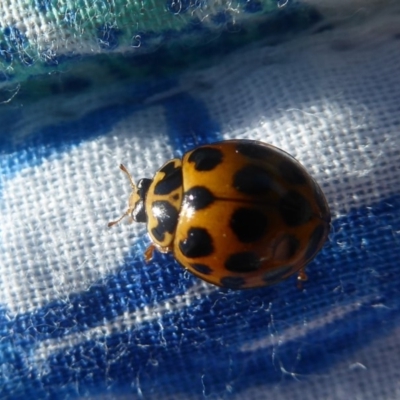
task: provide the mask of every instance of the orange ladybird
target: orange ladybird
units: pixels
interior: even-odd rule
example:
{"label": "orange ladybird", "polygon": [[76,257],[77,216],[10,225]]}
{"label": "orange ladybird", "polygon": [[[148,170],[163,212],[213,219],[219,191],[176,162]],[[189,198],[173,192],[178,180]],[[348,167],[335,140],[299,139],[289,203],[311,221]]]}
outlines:
{"label": "orange ladybird", "polygon": [[327,238],[330,227],[330,210],[321,189],[301,164],[287,153],[271,145],[251,140],[228,140],[217,143],[200,146],[184,154],[183,159],[172,159],[157,171],[153,179],[141,179],[136,186],[124,166],[120,167],[129,177],[133,190],[129,200],[129,208],[119,220],[110,222],[109,226],[116,224],[126,215],[131,215],[134,221],[145,223],[152,243],[145,253],[146,262],[150,260],[154,249],[164,253],[172,252],[176,260],[185,268],[200,278],[215,285],[236,289],[252,288],[270,285],[284,279],[297,272],[300,278],[304,279],[304,267],[315,257]]}

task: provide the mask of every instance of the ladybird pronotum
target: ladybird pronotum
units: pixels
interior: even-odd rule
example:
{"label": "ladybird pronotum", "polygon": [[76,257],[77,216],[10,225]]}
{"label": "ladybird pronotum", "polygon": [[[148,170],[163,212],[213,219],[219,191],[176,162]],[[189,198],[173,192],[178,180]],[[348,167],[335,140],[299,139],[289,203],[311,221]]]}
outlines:
{"label": "ladybird pronotum", "polygon": [[185,268],[205,281],[220,286],[235,289],[253,288],[274,284],[297,272],[305,280],[304,268],[315,256],[324,244],[330,230],[330,211],[326,200],[319,186],[298,161],[285,152],[271,145],[251,140],[229,140],[201,146],[184,154],[183,159],[172,159],[159,169],[152,179],[141,179],[136,186],[124,165],[120,167],[128,176],[133,190],[130,196],[128,209],[118,220],[109,223],[110,227],[129,214],[134,221],[145,223],[152,243],[145,253],[146,261],[150,261],[154,248],[164,253],[172,252],[176,260]]}

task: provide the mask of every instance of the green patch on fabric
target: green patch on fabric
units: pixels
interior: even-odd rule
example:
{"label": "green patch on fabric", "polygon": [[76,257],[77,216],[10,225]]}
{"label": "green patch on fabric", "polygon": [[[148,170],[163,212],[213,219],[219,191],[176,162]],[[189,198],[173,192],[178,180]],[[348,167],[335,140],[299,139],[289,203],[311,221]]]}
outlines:
{"label": "green patch on fabric", "polygon": [[300,31],[306,30],[322,20],[322,16],[313,8],[297,3],[279,8],[275,0],[238,0],[235,4],[206,0],[173,0],[134,2],[129,0],[101,1],[92,2],[89,10],[84,1],[68,1],[68,7],[55,0],[37,0],[33,1],[15,0],[2,7],[10,7],[14,14],[19,10],[18,15],[30,15],[29,26],[25,20],[7,27],[4,12],[0,16],[0,25],[5,27],[0,32],[0,104],[8,103],[15,95],[26,104],[37,99],[62,93],[68,98],[85,90],[127,80],[140,82],[155,76],[173,76],[189,67],[200,68],[219,61],[224,55],[250,43],[266,40],[274,45],[291,37]]}

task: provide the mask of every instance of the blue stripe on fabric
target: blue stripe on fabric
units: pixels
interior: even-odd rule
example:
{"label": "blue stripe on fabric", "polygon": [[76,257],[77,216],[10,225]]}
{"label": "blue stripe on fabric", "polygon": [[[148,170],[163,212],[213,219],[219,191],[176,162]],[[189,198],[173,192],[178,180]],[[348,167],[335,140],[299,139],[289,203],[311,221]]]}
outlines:
{"label": "blue stripe on fabric", "polygon": [[[101,325],[104,318],[110,320],[124,312],[132,312],[143,306],[153,305],[187,291],[193,284],[195,277],[184,277],[184,271],[176,266],[171,255],[163,255],[156,252],[152,263],[145,266],[142,255],[149,242],[145,237],[137,246],[133,247],[124,264],[120,266],[120,272],[111,276],[106,276],[103,281],[91,286],[86,292],[69,295],[70,312],[74,315],[73,321],[66,318],[59,319],[65,309],[65,301],[52,301],[35,314],[19,315],[13,323],[18,330],[29,332],[29,340],[33,343],[37,340],[62,337],[79,331]],[[19,161],[3,158],[9,166],[1,166],[5,172],[12,162],[21,168],[26,165],[33,166],[41,163],[47,158],[65,151],[76,145],[108,131],[123,118],[139,110],[142,106],[128,105],[124,107],[108,107],[106,111],[97,110],[84,116],[80,120],[43,129],[35,135],[29,144],[35,149],[30,152],[21,150],[18,155]],[[204,103],[183,93],[165,99],[159,103],[165,107],[167,122],[167,133],[179,153],[209,139],[213,141],[217,139],[218,126],[211,118]],[[129,291],[130,297],[117,297],[121,287]],[[17,173],[16,169],[8,169],[7,178],[10,179]],[[146,87],[144,98],[150,94]],[[160,292],[154,289],[160,287],[164,288]],[[105,309],[102,304],[110,304]],[[176,270],[173,275],[168,272]],[[163,272],[168,265],[167,273]],[[87,305],[82,309],[81,304]]]}
{"label": "blue stripe on fabric", "polygon": [[[39,165],[45,160],[56,157],[85,142],[109,133],[119,121],[149,106],[143,102],[152,95],[166,92],[177,85],[175,81],[166,80],[160,84],[152,85],[135,86],[132,90],[131,95],[134,101],[97,109],[84,115],[80,119],[48,126],[34,132],[19,145],[14,146],[12,135],[3,135],[0,139],[0,151],[3,155],[0,159],[0,171],[5,179],[11,179],[22,169]],[[181,155],[188,149],[205,142],[219,140],[219,128],[217,123],[211,119],[206,106],[203,102],[184,93],[161,100],[159,104],[164,105],[165,109],[167,122],[166,131],[159,134],[167,134],[176,149],[176,156]],[[8,120],[3,121],[3,131],[13,131],[13,125],[21,119],[20,111],[15,110]],[[0,200],[2,187],[0,185]]]}
{"label": "blue stripe on fabric", "polygon": [[51,9],[52,7],[50,0],[34,0],[34,2],[33,2],[35,7],[38,12],[45,13]]}
{"label": "blue stripe on fabric", "polygon": [[[145,101],[153,95],[169,91],[177,85],[175,80],[166,79],[155,84],[132,85],[130,89],[126,88],[124,104],[119,103],[103,107],[87,113],[78,119],[71,120],[49,125],[31,133],[22,143],[15,145],[12,134],[0,136],[0,153],[6,154],[11,153],[19,153],[21,158],[20,163],[26,168],[26,164],[37,165],[45,158],[55,155],[60,152],[66,152],[71,148],[91,139],[108,134],[120,120],[148,107]],[[2,120],[2,129],[3,133],[15,131],[15,124],[19,124],[22,117],[21,110],[14,110],[6,120]],[[12,164],[18,164],[14,158]]]}
{"label": "blue stripe on fabric", "polygon": [[[270,288],[244,291],[219,290],[207,296],[194,298],[191,305],[183,309],[166,313],[152,321],[144,322],[127,332],[117,333],[94,340],[89,337],[78,345],[53,354],[47,360],[45,373],[41,375],[26,363],[41,340],[49,336],[45,333],[36,333],[34,344],[30,338],[35,330],[40,331],[40,322],[32,318],[42,312],[18,317],[26,320],[26,326],[9,320],[4,312],[0,313],[2,332],[1,348],[3,365],[12,367],[14,376],[25,376],[21,393],[15,393],[21,387],[6,381],[1,382],[4,397],[22,398],[28,392],[37,398],[62,398],[66,396],[127,391],[156,397],[178,392],[188,396],[223,396],[228,393],[237,393],[260,384],[271,385],[294,379],[289,374],[295,372],[297,379],[329,371],[356,351],[366,347],[374,340],[390,333],[400,322],[400,290],[398,268],[400,241],[400,215],[393,211],[400,208],[400,196],[393,196],[379,203],[354,210],[333,222],[333,232],[329,242],[308,268],[309,278],[303,290],[297,289],[294,278]],[[143,281],[136,282],[132,273],[131,281],[112,284],[105,282],[101,292],[112,294],[108,304],[104,295],[99,302],[98,307],[116,307],[117,314],[129,309],[125,304],[113,305],[120,298],[132,297],[132,302],[139,306],[142,301],[131,289],[142,291]],[[78,314],[73,303],[63,309],[57,309],[59,321],[75,321]],[[175,292],[183,277],[173,269],[169,285],[159,290]],[[307,336],[278,341],[291,328],[300,333],[305,326],[310,326]],[[81,297],[79,307],[96,313],[90,302],[96,299]],[[324,321],[325,316],[334,311],[338,317],[332,321]],[[148,292],[156,304],[160,299],[154,289]],[[154,268],[148,275],[154,285]],[[276,340],[275,344],[269,343],[273,336]],[[257,345],[252,351],[247,345]],[[350,311],[339,316],[347,307]],[[285,375],[281,367],[290,373]],[[161,267],[174,268],[169,264]]]}
{"label": "blue stripe on fabric", "polygon": [[[12,135],[3,135],[0,142],[0,152],[4,154],[13,153],[13,160],[4,157],[3,161],[14,164],[20,164],[24,167],[28,165],[36,166],[45,159],[58,154],[94,138],[107,134],[120,120],[148,107],[148,104],[144,105],[144,101],[151,96],[168,91],[176,86],[176,82],[167,80],[160,85],[141,87],[135,86],[131,93],[133,101],[97,109],[86,114],[77,120],[51,125],[34,132],[18,146],[13,145]],[[167,122],[167,132],[176,149],[183,151],[204,143],[220,139],[219,135],[220,129],[217,123],[210,116],[205,103],[183,92],[157,102],[165,107]],[[21,119],[21,114],[19,110],[15,110],[10,116],[9,121],[3,121],[3,131],[13,131],[13,125]],[[18,163],[14,158],[16,154],[20,158]]]}
{"label": "blue stripe on fabric", "polygon": [[199,145],[221,140],[220,134],[221,129],[217,122],[213,120],[205,103],[183,92],[168,98],[163,103],[166,111],[167,127],[167,132],[174,147],[178,150],[177,154],[181,156],[187,151]]}
{"label": "blue stripe on fabric", "polygon": [[127,312],[131,313],[147,307],[153,306],[184,293],[191,287],[196,280],[193,276],[188,277],[180,266],[176,264],[171,255],[155,253],[151,263],[145,264],[143,257],[128,259],[126,265],[118,272],[110,276],[106,276],[100,281],[93,283],[86,291],[79,293],[73,293],[68,296],[68,304],[62,300],[50,302],[45,306],[33,313],[19,314],[12,322],[13,330],[26,333],[26,342],[35,343],[42,340],[53,338],[60,338],[95,327],[104,325],[104,320],[111,320]]}

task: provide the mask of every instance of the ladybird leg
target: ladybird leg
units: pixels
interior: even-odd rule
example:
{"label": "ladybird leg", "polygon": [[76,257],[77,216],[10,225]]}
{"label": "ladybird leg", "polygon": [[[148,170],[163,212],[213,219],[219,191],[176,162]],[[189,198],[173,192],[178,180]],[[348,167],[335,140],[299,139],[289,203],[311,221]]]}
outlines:
{"label": "ladybird leg", "polygon": [[159,250],[160,252],[165,254],[166,253],[172,252],[173,251],[173,247],[171,246],[164,246],[166,247],[159,248]]}
{"label": "ladybird leg", "polygon": [[160,248],[158,247],[156,247],[153,243],[148,246],[149,247],[145,250],[144,255],[145,261],[146,263],[152,260],[154,250],[156,249],[162,253],[167,253],[172,251],[173,250],[172,246],[168,246]]}
{"label": "ladybird leg", "polygon": [[297,286],[299,289],[303,289],[303,282],[307,281],[308,279],[308,277],[306,273],[305,268],[301,268],[298,272],[297,281]]}
{"label": "ladybird leg", "polygon": [[146,263],[148,263],[153,257],[153,253],[155,249],[155,246],[152,242],[147,248],[144,253],[144,258]]}

